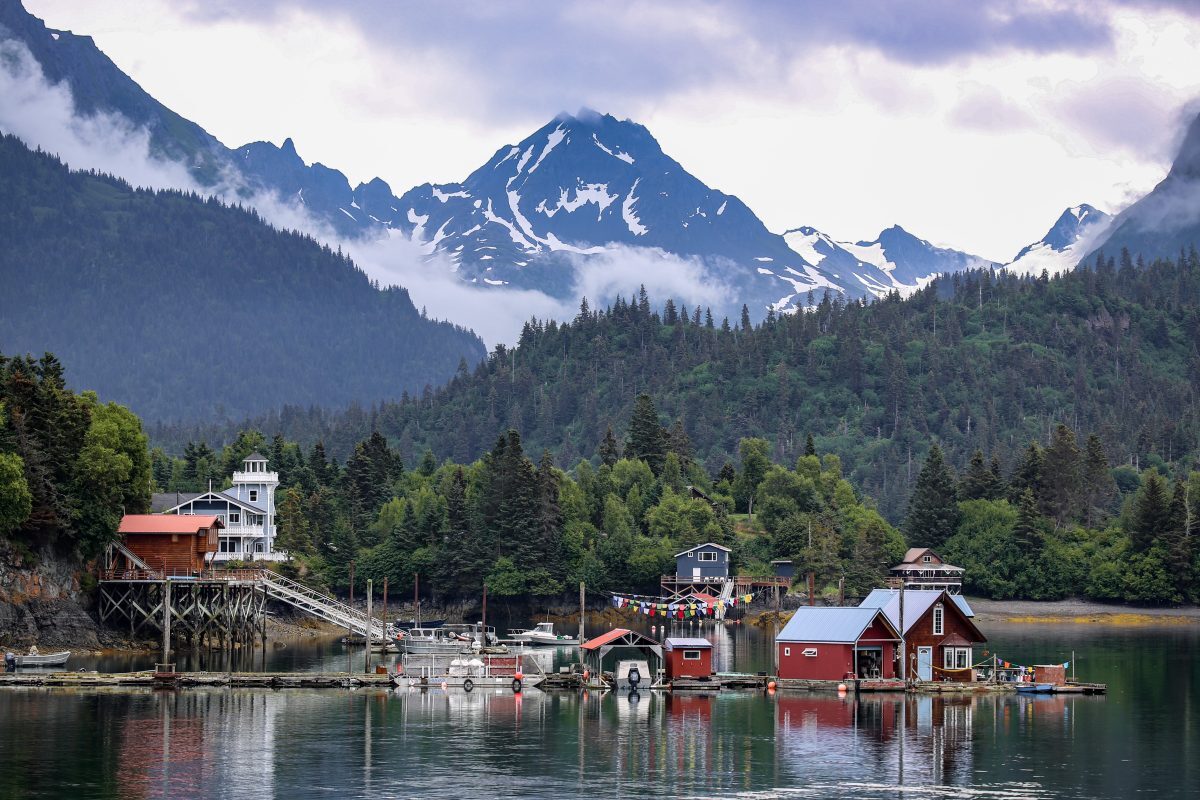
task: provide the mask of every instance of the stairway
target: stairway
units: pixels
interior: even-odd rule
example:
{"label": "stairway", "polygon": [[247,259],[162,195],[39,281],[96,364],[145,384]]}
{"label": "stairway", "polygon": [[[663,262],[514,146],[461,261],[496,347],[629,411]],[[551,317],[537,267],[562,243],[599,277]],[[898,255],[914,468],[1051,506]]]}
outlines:
{"label": "stairway", "polygon": [[302,611],[364,636],[370,635],[373,641],[381,642],[386,641],[386,624],[379,620],[371,620],[369,629],[366,615],[344,603],[270,571],[263,570],[261,579],[269,597],[288,604]]}
{"label": "stairway", "polygon": [[726,610],[731,599],[732,599],[735,587],[735,581],[731,578],[724,580],[718,600],[723,602],[718,607],[718,619],[724,619]]}

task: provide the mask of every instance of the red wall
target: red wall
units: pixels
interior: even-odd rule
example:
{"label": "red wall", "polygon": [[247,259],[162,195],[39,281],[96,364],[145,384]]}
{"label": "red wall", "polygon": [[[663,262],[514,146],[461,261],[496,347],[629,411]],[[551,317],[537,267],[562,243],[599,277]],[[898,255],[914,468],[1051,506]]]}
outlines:
{"label": "red wall", "polygon": [[706,677],[712,675],[712,648],[700,649],[700,660],[684,660],[683,655],[684,650],[694,650],[698,648],[674,648],[666,652],[666,675],[668,680],[678,677],[685,678],[691,678]]}
{"label": "red wall", "polygon": [[[779,666],[778,677],[784,679],[841,680],[854,671],[854,646],[846,644],[778,642],[777,647]],[[879,637],[868,629],[860,643],[860,647],[882,647],[882,678],[889,679],[894,677],[894,644],[890,642],[867,641]],[[817,648],[817,656],[811,657],[802,655],[805,648]],[[784,654],[785,648],[790,649],[790,656]]]}
{"label": "red wall", "polygon": [[906,648],[910,662],[909,667],[910,671],[915,670],[915,661],[912,655],[917,653],[917,647],[930,645],[933,649],[933,677],[935,681],[947,680],[961,682],[968,682],[972,680],[972,672],[944,672],[940,669],[944,663],[944,649],[941,641],[954,633],[973,644],[982,644],[987,639],[979,639],[975,629],[951,599],[947,598],[944,603],[943,634],[936,637],[933,633],[933,606],[910,628],[905,639]]}

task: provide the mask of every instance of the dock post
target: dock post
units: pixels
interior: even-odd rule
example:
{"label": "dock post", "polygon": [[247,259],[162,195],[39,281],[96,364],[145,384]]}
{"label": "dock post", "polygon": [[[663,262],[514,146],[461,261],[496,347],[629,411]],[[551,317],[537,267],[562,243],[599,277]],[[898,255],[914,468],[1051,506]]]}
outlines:
{"label": "dock post", "polygon": [[581,645],[585,642],[585,637],[586,589],[586,585],[582,580],[579,584],[580,609],[579,630],[578,637]]}
{"label": "dock post", "polygon": [[365,663],[364,670],[365,674],[370,674],[371,658],[371,651],[373,643],[373,583],[372,579],[367,579],[367,611],[365,640],[366,644],[365,649]]}
{"label": "dock post", "polygon": [[[383,583],[383,600],[382,617],[385,633],[387,629],[387,622],[388,590],[388,578],[385,576]],[[385,642],[387,637],[385,636]]]}
{"label": "dock post", "polygon": [[163,586],[163,611],[164,615],[163,630],[163,663],[168,663],[170,658],[171,616],[171,586],[169,578],[164,577]]}

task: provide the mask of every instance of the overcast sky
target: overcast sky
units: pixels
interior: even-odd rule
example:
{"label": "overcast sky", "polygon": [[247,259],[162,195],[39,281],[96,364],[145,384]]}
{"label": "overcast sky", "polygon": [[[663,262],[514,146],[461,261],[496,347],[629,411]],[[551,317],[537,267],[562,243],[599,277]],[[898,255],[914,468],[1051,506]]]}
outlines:
{"label": "overcast sky", "polygon": [[400,194],[415,183],[459,181],[502,145],[522,139],[557,113],[587,106],[647,125],[666,151],[707,184],[742,198],[773,231],[810,224],[840,239],[870,238],[895,222],[926,238],[1003,262],[1044,233],[1064,207],[1086,201],[1112,211],[1152,187],[1165,173],[1186,115],[1200,95],[1200,0],[907,0],[762,0],[755,2],[686,0],[574,2],[519,0],[453,4],[396,0],[25,0],[26,8],[52,26],[92,35],[101,49],[160,101],[206,128],[228,146],[292,136],[302,157],[341,169],[355,183],[380,175]]}

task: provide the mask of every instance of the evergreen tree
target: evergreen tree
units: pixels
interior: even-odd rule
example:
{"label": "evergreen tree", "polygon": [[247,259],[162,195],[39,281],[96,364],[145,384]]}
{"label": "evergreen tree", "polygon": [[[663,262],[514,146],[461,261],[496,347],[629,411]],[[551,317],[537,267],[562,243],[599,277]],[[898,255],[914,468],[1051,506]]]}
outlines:
{"label": "evergreen tree", "polygon": [[759,485],[765,477],[770,466],[770,444],[767,440],[759,438],[745,438],[739,441],[739,455],[741,459],[741,468],[733,485],[735,503],[737,511],[753,512],[752,506]]}
{"label": "evergreen tree", "polygon": [[988,500],[997,499],[1003,487],[996,481],[995,473],[985,465],[982,450],[976,450],[973,454],[967,470],[959,483],[959,497],[963,500]]}
{"label": "evergreen tree", "polygon": [[304,513],[302,498],[299,489],[291,488],[282,492],[282,500],[278,503],[275,520],[277,533],[274,543],[275,549],[287,552],[290,558],[310,554],[313,550],[313,540],[309,523]]}
{"label": "evergreen tree", "polygon": [[1045,452],[1042,471],[1043,492],[1042,497],[1043,512],[1054,519],[1060,525],[1076,516],[1079,505],[1082,474],[1082,461],[1075,434],[1064,424],[1060,423],[1056,428],[1050,445]]}
{"label": "evergreen tree", "polygon": [[957,501],[957,490],[955,477],[952,469],[945,461],[940,447],[935,443],[931,447],[917,480],[910,502],[905,524],[908,541],[914,546],[938,548],[955,533],[960,517]]}
{"label": "evergreen tree", "polygon": [[1085,525],[1092,527],[1105,516],[1116,492],[1116,486],[1101,441],[1097,435],[1092,432],[1087,440],[1082,471],[1083,496],[1085,508]]}
{"label": "evergreen tree", "polygon": [[624,453],[626,458],[645,460],[656,475],[661,470],[666,451],[666,433],[659,422],[658,413],[649,394],[641,394],[636,399],[629,425]]}
{"label": "evergreen tree", "polygon": [[806,435],[804,454],[806,456],[816,456],[816,450],[814,440],[811,432]]}
{"label": "evergreen tree", "polygon": [[614,435],[611,425],[606,428],[605,434],[598,448],[601,463],[610,467],[618,461],[621,457],[620,448]]}
{"label": "evergreen tree", "polygon": [[1028,490],[1032,492],[1036,501],[1040,503],[1043,491],[1043,451],[1036,442],[1030,442],[1021,461],[1017,465],[1009,479],[1007,496],[1009,500],[1015,504],[1019,504],[1024,491]]}
{"label": "evergreen tree", "polygon": [[1031,490],[1025,488],[1018,501],[1018,513],[1013,529],[1013,540],[1021,548],[1023,555],[1028,556],[1040,553],[1044,543],[1044,539],[1040,525],[1040,516],[1036,500]]}
{"label": "evergreen tree", "polygon": [[1131,543],[1135,551],[1144,552],[1154,545],[1161,536],[1168,535],[1171,527],[1170,504],[1164,480],[1153,470],[1148,470],[1144,475],[1141,487],[1134,500],[1133,514],[1129,531]]}
{"label": "evergreen tree", "polygon": [[537,470],[536,480],[537,488],[537,525],[535,531],[537,542],[536,565],[545,570],[553,580],[560,582],[566,571],[566,566],[562,549],[565,520],[560,503],[560,478],[551,454],[547,449],[543,454]]}
{"label": "evergreen tree", "polygon": [[692,443],[680,419],[676,419],[667,433],[666,437],[667,449],[669,453],[673,453],[677,456],[681,466],[685,467],[691,463],[693,455]]}

